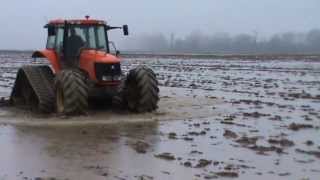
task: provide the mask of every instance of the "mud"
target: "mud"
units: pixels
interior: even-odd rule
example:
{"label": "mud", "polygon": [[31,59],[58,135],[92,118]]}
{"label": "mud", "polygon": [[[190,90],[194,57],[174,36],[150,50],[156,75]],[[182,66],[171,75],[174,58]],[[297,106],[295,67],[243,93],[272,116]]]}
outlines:
{"label": "mud", "polygon": [[134,143],[130,143],[131,147],[138,153],[146,153],[150,146],[148,143],[142,141],[138,141]]}
{"label": "mud", "polygon": [[163,153],[155,155],[153,155],[157,158],[158,158],[170,161],[176,160],[175,156],[170,153],[165,152],[167,153]]}
{"label": "mud", "polygon": [[[56,114],[36,114],[26,109],[17,108],[9,105],[3,105],[0,111],[0,124],[34,126],[76,126],[108,124],[121,123],[133,123],[155,121],[159,121],[178,120],[208,117],[216,115],[218,111],[213,109],[212,108],[212,104],[216,104],[223,103],[223,101],[216,99],[209,99],[202,95],[198,95],[198,98],[188,97],[191,91],[185,88],[184,89],[172,88],[161,88],[161,100],[159,104],[160,108],[156,112],[143,114],[137,114],[125,111],[120,111],[111,107],[106,107],[102,109],[94,110],[96,109],[90,109],[88,115],[77,117],[72,117],[60,116]],[[195,109],[197,113],[193,112]]]}
{"label": "mud", "polygon": [[[148,179],[243,179],[318,179],[320,175],[320,163],[319,159],[320,141],[319,121],[320,117],[320,60],[315,57],[284,58],[274,57],[236,57],[232,56],[228,58],[187,56],[135,56],[123,61],[124,71],[139,64],[149,65],[157,72],[161,86],[161,99],[158,112],[143,114],[135,114],[127,112],[120,112],[115,109],[109,108],[90,111],[88,116],[76,117],[62,117],[54,114],[48,115],[35,114],[26,110],[9,107],[5,104],[0,109],[0,179],[47,179],[68,180],[107,179],[114,180]],[[35,63],[32,59],[28,58],[31,53],[16,53],[0,52],[0,97],[8,98],[18,67],[25,63]],[[36,63],[45,63],[43,60]]]}
{"label": "mud", "polygon": [[225,130],[224,134],[223,135],[224,137],[229,138],[233,138],[233,139],[238,137],[238,135],[234,132],[230,130]]}
{"label": "mud", "polygon": [[294,142],[287,139],[275,140],[277,139],[270,139],[267,141],[271,144],[276,144],[281,146],[288,147],[294,146]]}
{"label": "mud", "polygon": [[211,160],[201,159],[197,162],[199,163],[194,167],[197,168],[203,168],[208,166],[212,164],[212,161]]}
{"label": "mud", "polygon": [[298,131],[302,129],[307,129],[314,128],[314,126],[310,124],[301,124],[291,123],[288,128],[288,129],[296,131]]}
{"label": "mud", "polygon": [[226,177],[235,178],[239,176],[238,173],[234,172],[230,172],[225,171],[221,172],[214,173],[219,176]]}

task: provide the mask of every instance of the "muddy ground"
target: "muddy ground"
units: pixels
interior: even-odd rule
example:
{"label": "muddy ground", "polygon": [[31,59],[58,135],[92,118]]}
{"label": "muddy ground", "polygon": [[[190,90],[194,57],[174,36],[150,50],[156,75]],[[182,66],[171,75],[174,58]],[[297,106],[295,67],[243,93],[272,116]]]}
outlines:
{"label": "muddy ground", "polygon": [[[61,117],[54,114],[48,116],[40,115],[12,107],[0,107],[0,179],[38,179],[78,179],[82,180],[93,179],[128,179],[148,180],[153,179],[247,179],[319,179],[320,174],[320,58],[286,58],[282,59],[238,58],[226,59],[214,57],[199,58],[184,56],[131,57],[125,60],[122,65],[126,71],[131,67],[141,64],[147,64],[157,72],[161,88],[161,101],[157,112],[145,114],[134,114],[109,108],[105,110],[90,110],[89,116],[69,118]],[[29,53],[9,53],[1,52],[0,57],[0,97],[8,97],[18,67],[27,62],[34,63]]]}

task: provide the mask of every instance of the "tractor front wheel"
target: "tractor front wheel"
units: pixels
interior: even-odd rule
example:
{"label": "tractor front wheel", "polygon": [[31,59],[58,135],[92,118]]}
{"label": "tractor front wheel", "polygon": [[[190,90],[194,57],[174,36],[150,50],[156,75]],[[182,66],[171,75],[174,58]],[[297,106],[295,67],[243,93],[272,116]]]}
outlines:
{"label": "tractor front wheel", "polygon": [[159,94],[158,82],[156,78],[156,74],[149,68],[145,66],[138,66],[137,68],[130,70],[125,82],[124,93],[124,100],[128,109],[132,111],[140,113],[149,112],[156,110],[158,108]]}
{"label": "tractor front wheel", "polygon": [[88,108],[88,89],[86,81],[86,76],[81,71],[77,70],[64,70],[60,72],[59,72],[55,80],[56,103],[56,109],[58,113],[62,114],[73,115],[77,115],[84,114],[87,112]]}

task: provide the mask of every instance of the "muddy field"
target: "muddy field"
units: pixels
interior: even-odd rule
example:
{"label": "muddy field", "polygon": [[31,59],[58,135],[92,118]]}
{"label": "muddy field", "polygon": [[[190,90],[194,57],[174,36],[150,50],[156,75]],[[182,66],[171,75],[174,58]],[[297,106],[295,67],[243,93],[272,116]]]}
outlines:
{"label": "muddy field", "polygon": [[[59,180],[70,179],[84,180],[91,179],[139,180],[222,179],[281,179],[316,180],[320,178],[320,58],[314,57],[284,58],[278,59],[233,57],[224,59],[220,58],[180,56],[158,56],[150,57],[137,56],[124,59],[123,66],[125,70],[140,64],[147,64],[157,72],[161,87],[161,101],[157,112],[139,115],[108,108],[104,110],[90,110],[89,116],[66,118],[55,115],[43,116],[12,107],[0,107],[0,180],[15,179],[31,180],[54,179]],[[29,58],[30,53],[10,53],[0,52],[0,97],[8,97],[18,67],[26,63],[45,63],[41,61],[36,62]]]}

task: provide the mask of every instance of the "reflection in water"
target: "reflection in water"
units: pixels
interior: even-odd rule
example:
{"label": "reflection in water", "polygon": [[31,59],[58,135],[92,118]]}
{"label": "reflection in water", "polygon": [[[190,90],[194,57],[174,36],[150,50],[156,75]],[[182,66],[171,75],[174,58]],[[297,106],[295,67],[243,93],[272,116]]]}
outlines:
{"label": "reflection in water", "polygon": [[157,139],[154,135],[158,134],[158,122],[149,122],[141,124],[130,124],[112,125],[97,127],[16,127],[9,126],[1,128],[1,133],[0,140],[2,147],[0,158],[0,172],[5,172],[11,176],[24,172],[28,176],[37,176],[43,172],[56,177],[55,172],[61,172],[58,174],[65,174],[69,171],[86,176],[92,175],[92,172],[85,172],[85,167],[96,166],[106,167],[119,166],[126,166],[126,159],[130,159],[136,152],[127,147],[128,141],[141,140],[147,141],[151,143],[157,143]]}
{"label": "reflection in water", "polygon": [[[223,171],[227,167],[237,167],[230,170],[239,173],[240,179],[255,179],[259,176],[259,180],[278,179],[278,174],[292,173],[284,178],[303,177],[307,173],[310,178],[318,177],[319,161],[314,157],[296,153],[295,148],[306,149],[305,144],[299,143],[310,139],[314,140],[314,144],[319,144],[320,141],[314,139],[319,133],[318,130],[310,130],[306,133],[289,137],[295,143],[294,147],[282,147],[284,154],[266,150],[265,154],[259,154],[255,150],[246,148],[233,139],[225,138],[225,129],[231,130],[239,136],[258,137],[257,145],[263,147],[270,147],[268,140],[271,136],[278,134],[279,130],[273,128],[273,124],[268,124],[267,117],[260,118],[259,121],[247,120],[245,126],[240,128],[235,125],[224,124],[214,118],[213,117],[195,120],[151,122],[141,124],[129,123],[131,124],[111,125],[98,127],[94,126],[62,127],[17,127],[5,126],[0,128],[0,142],[2,146],[0,157],[0,179],[4,176],[3,172],[9,175],[11,179],[17,179],[16,176],[39,177],[58,177],[58,179],[98,179],[113,179],[120,177],[126,179],[134,179],[142,175],[149,175],[161,179],[194,179],[191,177],[211,175],[215,172]],[[145,154],[139,154],[132,148],[131,143],[141,141],[148,143],[150,147]],[[203,168],[193,168],[185,167],[184,163],[189,162],[194,167],[198,165],[200,159],[209,160],[215,163]],[[176,158],[172,161],[167,161],[153,156],[166,152],[171,154]],[[282,128],[281,132],[287,134],[292,132],[286,128]],[[169,138],[169,133],[175,133],[176,139]],[[250,134],[246,132],[258,129],[262,132],[255,131]],[[185,140],[189,137],[193,140]],[[23,171],[23,175],[18,174]],[[259,174],[264,174],[260,178]]]}

